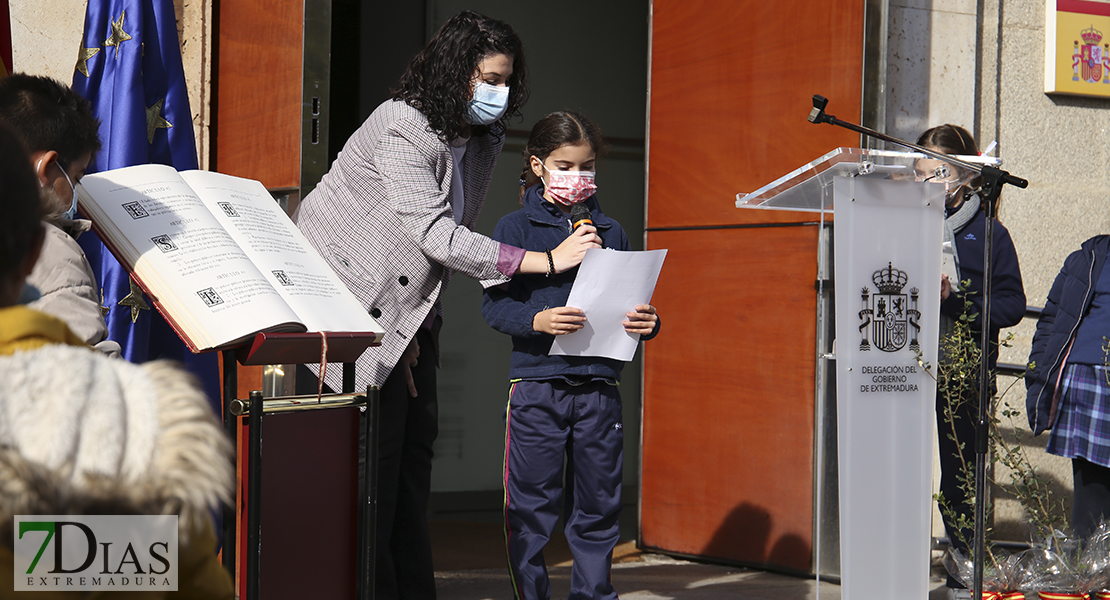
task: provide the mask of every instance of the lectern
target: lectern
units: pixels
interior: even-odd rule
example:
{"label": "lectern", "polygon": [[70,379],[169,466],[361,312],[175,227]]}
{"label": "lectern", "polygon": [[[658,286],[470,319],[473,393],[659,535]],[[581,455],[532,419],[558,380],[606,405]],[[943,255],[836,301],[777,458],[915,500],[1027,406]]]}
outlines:
{"label": "lectern", "polygon": [[[817,388],[836,398],[818,399],[818,477],[816,549],[818,573],[839,572],[844,599],[927,598],[930,543],[935,372],[939,330],[944,184],[916,182],[912,163],[924,155],[840,147],[752,193],[737,199],[738,208],[812,211],[825,229],[831,215],[832,238],[825,236],[817,257],[821,303],[818,312]],[[833,569],[835,553],[839,554],[839,569]],[[839,543],[827,539],[838,532]]]}
{"label": "lectern", "polygon": [[[223,548],[225,568],[238,575],[238,596],[249,600],[316,597],[374,598],[374,528],[376,509],[377,388],[371,387],[362,394],[354,394],[354,361],[376,340],[373,332],[339,333],[258,333],[251,344],[224,354],[225,426],[237,449],[239,481],[236,506],[224,511]],[[342,394],[265,398],[252,390],[249,400],[235,398],[236,361],[245,365],[321,362],[322,357],[344,371]]]}

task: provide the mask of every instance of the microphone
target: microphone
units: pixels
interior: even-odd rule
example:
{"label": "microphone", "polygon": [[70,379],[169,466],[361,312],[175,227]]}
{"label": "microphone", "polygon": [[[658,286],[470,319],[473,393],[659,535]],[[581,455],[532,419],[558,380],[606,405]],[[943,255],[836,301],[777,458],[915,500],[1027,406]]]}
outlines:
{"label": "microphone", "polygon": [[581,226],[585,224],[593,225],[592,216],[588,208],[580,203],[574,205],[571,209],[569,216],[572,232]]}
{"label": "microphone", "polygon": [[812,98],[813,107],[808,118],[810,122],[815,124],[828,123],[833,123],[837,118],[824,112],[829,100],[821,95],[814,94]]}

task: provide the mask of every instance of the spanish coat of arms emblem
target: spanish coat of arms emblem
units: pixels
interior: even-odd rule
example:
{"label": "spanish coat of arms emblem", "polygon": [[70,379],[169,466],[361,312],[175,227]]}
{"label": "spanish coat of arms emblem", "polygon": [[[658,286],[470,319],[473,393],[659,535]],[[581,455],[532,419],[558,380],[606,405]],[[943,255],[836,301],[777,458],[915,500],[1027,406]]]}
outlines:
{"label": "spanish coat of arms emblem", "polygon": [[1082,46],[1078,40],[1074,41],[1074,46],[1072,60],[1073,75],[1071,80],[1092,83],[1105,83],[1110,84],[1110,44],[1099,45],[1102,39],[1102,33],[1092,26],[1081,31],[1080,36],[1083,41]]}
{"label": "spanish coat of arms emblem", "polygon": [[915,287],[911,288],[907,294],[902,291],[908,280],[907,274],[888,263],[887,267],[874,272],[871,280],[878,292],[873,292],[870,287],[862,287],[861,296],[863,308],[859,313],[861,338],[860,351],[870,351],[873,346],[882,352],[895,352],[905,347],[908,341],[910,350],[920,351],[918,336],[921,328],[918,322],[921,316],[918,307],[919,290]]}

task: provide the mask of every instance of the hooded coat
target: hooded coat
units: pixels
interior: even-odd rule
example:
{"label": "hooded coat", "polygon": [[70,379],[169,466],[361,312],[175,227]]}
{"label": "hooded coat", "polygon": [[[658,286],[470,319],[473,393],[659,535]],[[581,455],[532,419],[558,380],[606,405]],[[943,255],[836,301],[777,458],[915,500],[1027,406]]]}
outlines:
{"label": "hooded coat", "polygon": [[15,515],[171,514],[179,516],[179,590],[175,592],[24,592],[27,598],[234,598],[230,577],[217,560],[210,511],[230,498],[233,481],[232,447],[193,377],[174,363],[159,360],[139,365],[109,357],[88,347],[58,319],[24,306],[0,308],[0,598],[23,597],[13,591],[13,524]]}
{"label": "hooded coat", "polygon": [[1094,287],[1106,262],[1107,253],[1110,248],[1110,235],[1099,235],[1086,240],[1080,248],[1067,257],[1047,296],[1046,304],[1038,321],[1029,358],[1030,367],[1025,374],[1027,393],[1026,406],[1030,427],[1035,435],[1053,427],[1059,412],[1059,399],[1055,393],[1068,351],[1094,296]]}

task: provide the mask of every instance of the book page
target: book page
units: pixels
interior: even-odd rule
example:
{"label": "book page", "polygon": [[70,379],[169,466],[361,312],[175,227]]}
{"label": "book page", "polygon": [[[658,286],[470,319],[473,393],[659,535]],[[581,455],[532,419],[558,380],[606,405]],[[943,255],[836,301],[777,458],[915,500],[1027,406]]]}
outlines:
{"label": "book page", "polygon": [[304,327],[271,284],[180,175],[172,167],[161,165],[140,165],[86,176],[82,180],[81,210],[91,217],[102,237],[123,264],[132,271],[151,296],[168,311],[167,317],[194,351],[210,349],[243,341],[259,331],[303,331]]}
{"label": "book page", "polygon": [[266,188],[258,181],[207,171],[188,171],[181,174],[202,199],[223,227],[237,242],[310,331],[374,332],[378,341],[383,334],[383,330],[298,229]]}

